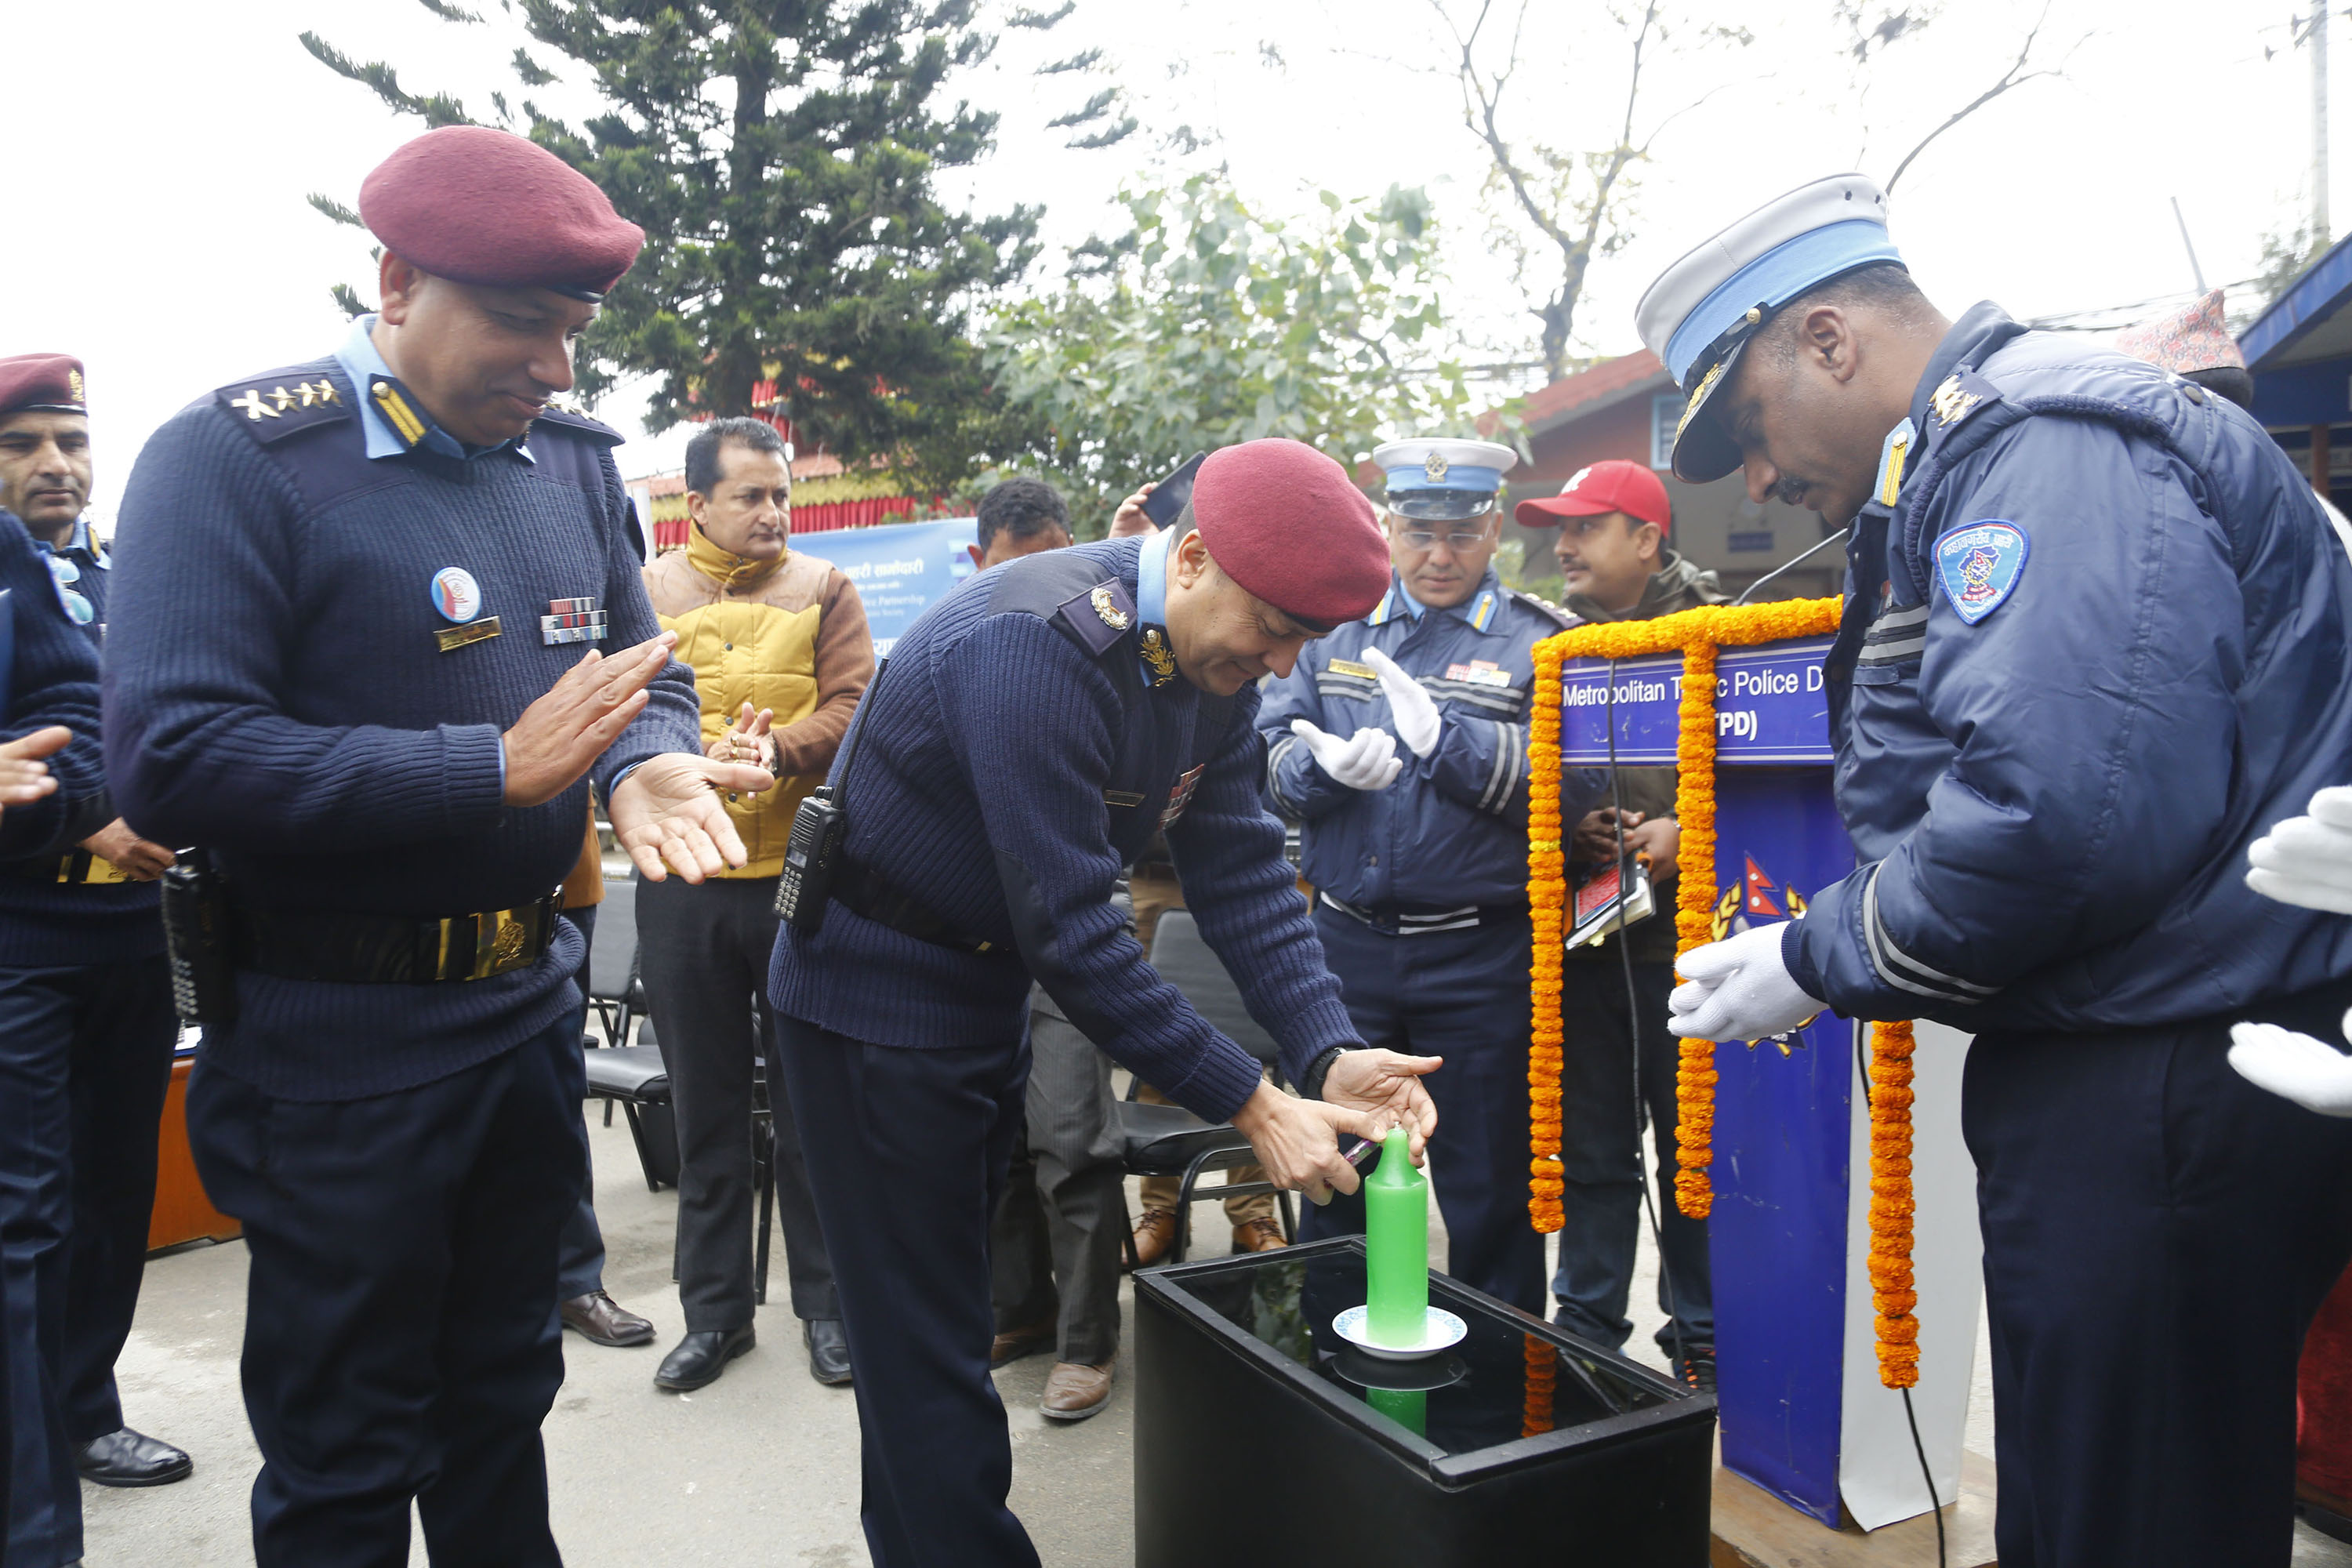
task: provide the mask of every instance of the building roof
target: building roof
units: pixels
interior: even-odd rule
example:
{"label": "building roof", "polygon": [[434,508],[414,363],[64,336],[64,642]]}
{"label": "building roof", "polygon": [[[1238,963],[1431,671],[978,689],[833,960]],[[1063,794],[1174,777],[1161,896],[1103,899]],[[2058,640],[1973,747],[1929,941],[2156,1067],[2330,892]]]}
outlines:
{"label": "building roof", "polygon": [[2238,339],[2249,369],[2259,372],[2352,355],[2352,236],[2336,244],[2274,300]]}
{"label": "building roof", "polygon": [[1658,358],[1645,349],[1596,363],[1588,369],[1549,384],[1528,395],[1520,412],[1529,436],[1538,435],[1615,405],[1633,395],[1672,388],[1672,381]]}

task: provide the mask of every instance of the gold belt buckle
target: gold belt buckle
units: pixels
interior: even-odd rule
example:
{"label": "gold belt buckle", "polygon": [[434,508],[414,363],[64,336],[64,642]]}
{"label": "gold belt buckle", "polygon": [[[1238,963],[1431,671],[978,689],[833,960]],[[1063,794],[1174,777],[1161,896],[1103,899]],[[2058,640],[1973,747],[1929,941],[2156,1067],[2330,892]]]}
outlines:
{"label": "gold belt buckle", "polygon": [[519,968],[530,942],[530,918],[536,909],[527,908],[520,910],[507,910],[488,913],[477,919],[477,946],[474,964],[469,979],[482,979]]}

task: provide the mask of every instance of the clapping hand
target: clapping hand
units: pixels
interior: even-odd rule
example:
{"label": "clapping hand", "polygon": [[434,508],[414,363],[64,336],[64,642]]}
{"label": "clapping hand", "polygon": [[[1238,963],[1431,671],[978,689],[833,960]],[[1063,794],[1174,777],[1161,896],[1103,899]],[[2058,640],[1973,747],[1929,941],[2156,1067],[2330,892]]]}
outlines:
{"label": "clapping hand", "polygon": [[706,755],[714,761],[760,766],[772,775],[778,772],[778,747],[772,731],[773,710],[764,709],[755,711],[749,700],[743,703],[738,719],[707,747]]}
{"label": "clapping hand", "polygon": [[503,738],[506,763],[505,803],[516,806],[540,805],[563,793],[581,778],[646,706],[646,689],[667,663],[677,635],[667,632],[609,658],[593,649],[528,708]]}
{"label": "clapping hand", "polygon": [[1291,729],[1307,746],[1313,761],[1334,781],[1358,791],[1375,791],[1387,788],[1400,773],[1403,763],[1395,754],[1394,740],[1386,731],[1369,727],[1358,730],[1353,736],[1343,741],[1302,718],[1292,721]]}
{"label": "clapping hand", "polygon": [[0,745],[0,806],[30,805],[55,792],[58,782],[50,774],[43,759],[58,752],[71,742],[72,732],[63,726],[49,726]]}
{"label": "clapping hand", "polygon": [[728,867],[741,868],[749,857],[720,800],[720,791],[755,792],[772,787],[773,777],[761,768],[683,753],[664,753],[631,770],[608,802],[608,815],[617,840],[647,881],[659,882],[673,869],[689,884],[697,884]]}
{"label": "clapping hand", "polygon": [[1424,687],[1378,647],[1366,648],[1363,661],[1374,670],[1383,694],[1387,697],[1399,737],[1417,757],[1427,758],[1435,748],[1442,731],[1442,720],[1433,700]]}

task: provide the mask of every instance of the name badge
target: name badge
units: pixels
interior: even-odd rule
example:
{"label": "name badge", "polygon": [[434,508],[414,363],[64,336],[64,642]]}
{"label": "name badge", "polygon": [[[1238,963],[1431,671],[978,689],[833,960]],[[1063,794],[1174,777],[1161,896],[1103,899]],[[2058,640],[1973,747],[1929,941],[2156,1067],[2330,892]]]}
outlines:
{"label": "name badge", "polygon": [[1331,673],[1373,681],[1377,681],[1377,673],[1370,667],[1359,662],[1334,658],[1328,667]]}

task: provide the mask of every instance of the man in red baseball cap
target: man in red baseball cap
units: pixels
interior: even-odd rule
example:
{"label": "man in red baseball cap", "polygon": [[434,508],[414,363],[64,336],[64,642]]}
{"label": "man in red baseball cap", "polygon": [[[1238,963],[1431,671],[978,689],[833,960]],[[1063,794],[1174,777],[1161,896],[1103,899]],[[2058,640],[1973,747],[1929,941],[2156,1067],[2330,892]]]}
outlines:
{"label": "man in red baseball cap", "polygon": [[[1564,1224],[1553,1288],[1560,1323],[1612,1349],[1624,1344],[1640,1194],[1639,1136],[1625,1111],[1635,1088],[1625,1036],[1639,1039],[1641,1094],[1647,1104],[1662,1183],[1675,1170],[1677,1040],[1664,1026],[1675,944],[1671,915],[1654,917],[1570,952],[1563,968],[1563,1010],[1591,1026],[1572,1030],[1563,1058]],[[1564,576],[1564,606],[1587,621],[1642,620],[1727,600],[1716,580],[1667,545],[1673,512],[1659,475],[1641,462],[1609,458],[1576,471],[1558,496],[1518,502],[1514,517],[1524,527],[1558,529],[1553,549]],[[1660,910],[1671,910],[1678,838],[1675,768],[1669,765],[1619,768],[1605,805],[1582,818],[1570,843],[1571,865],[1585,868],[1610,863],[1622,852],[1646,856]],[[1714,1387],[1714,1326],[1706,1224],[1682,1215],[1668,1193],[1660,1206],[1664,1256],[1660,1306],[1673,1315],[1656,1337],[1680,1377],[1702,1389]],[[1628,1019],[1620,942],[1629,944],[1640,1016]]]}

